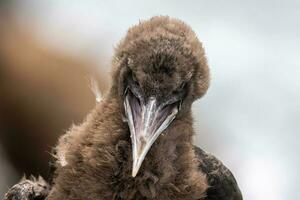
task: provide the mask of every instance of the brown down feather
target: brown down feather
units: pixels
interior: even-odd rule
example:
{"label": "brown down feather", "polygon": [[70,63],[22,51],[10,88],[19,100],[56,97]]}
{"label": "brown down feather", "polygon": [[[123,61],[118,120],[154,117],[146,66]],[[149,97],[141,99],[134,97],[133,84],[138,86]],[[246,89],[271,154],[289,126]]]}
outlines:
{"label": "brown down feather", "polygon": [[[64,135],[60,138],[56,150],[57,159],[55,175],[52,189],[46,200],[79,200],[84,199],[97,200],[101,199],[106,200],[118,199],[131,200],[147,199],[160,200],[187,200],[204,199],[208,187],[206,176],[198,169],[199,161],[196,157],[193,146],[193,121],[191,111],[191,106],[194,100],[204,95],[209,85],[209,72],[203,48],[193,31],[183,22],[169,17],[157,16],[130,28],[126,36],[116,48],[116,52],[113,61],[113,70],[112,74],[113,80],[111,89],[98,104],[81,125],[74,126]],[[169,94],[184,82],[188,84],[188,91],[179,114],[169,127],[156,141],[147,155],[138,174],[135,178],[131,177],[132,163],[131,146],[129,129],[124,116],[123,100],[124,84],[124,78],[128,75],[129,71],[133,72],[146,95],[156,94],[162,97]]]}

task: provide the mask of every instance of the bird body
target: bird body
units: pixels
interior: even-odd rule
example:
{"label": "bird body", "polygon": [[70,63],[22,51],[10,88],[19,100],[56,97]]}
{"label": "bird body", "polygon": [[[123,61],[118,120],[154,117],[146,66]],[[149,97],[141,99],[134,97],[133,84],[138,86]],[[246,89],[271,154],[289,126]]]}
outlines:
{"label": "bird body", "polygon": [[168,131],[181,130],[176,134],[169,134],[166,132],[164,136],[160,137],[147,156],[147,158],[144,162],[139,175],[135,177],[131,176],[132,163],[131,148],[131,144],[129,134],[129,130],[125,122],[122,121],[121,110],[118,106],[117,100],[109,99],[103,99],[102,101],[81,126],[72,128],[69,132],[61,138],[56,150],[64,154],[67,164],[63,167],[58,159],[57,177],[54,180],[54,184],[50,193],[47,199],[51,200],[62,199],[136,199],[201,199],[205,194],[207,187],[206,177],[198,168],[198,163],[191,143],[192,133],[190,118],[186,117],[181,121],[176,121]]}
{"label": "bird body", "polygon": [[157,200],[198,200],[202,199],[211,200],[243,200],[233,175],[219,160],[193,145],[193,137],[194,133],[191,106],[194,101],[204,95],[209,85],[209,71],[203,49],[194,32],[184,22],[166,17],[154,17],[131,28],[116,49],[116,53],[113,62],[113,80],[111,89],[96,106],[81,125],[74,126],[64,135],[60,139],[55,149],[56,155],[54,178],[51,184],[51,190],[47,196],[46,200],[79,200],[83,199],[132,200],[148,199]]}

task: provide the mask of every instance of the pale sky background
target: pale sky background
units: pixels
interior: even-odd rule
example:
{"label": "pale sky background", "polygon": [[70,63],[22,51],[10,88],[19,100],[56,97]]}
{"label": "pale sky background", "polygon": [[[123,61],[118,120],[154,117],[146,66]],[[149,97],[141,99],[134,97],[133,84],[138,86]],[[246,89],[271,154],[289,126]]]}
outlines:
{"label": "pale sky background", "polygon": [[154,0],[148,1],[107,1],[51,0],[47,1],[31,0],[18,1],[15,8],[19,13],[19,23],[29,23],[36,29],[38,38],[48,41],[47,45],[52,48],[56,48],[74,55],[85,54],[106,64],[108,74],[110,59],[113,53],[113,48],[124,35],[129,27],[135,24],[141,19],[146,19],[155,15],[167,15],[181,19],[190,25],[204,44],[211,69],[211,86],[206,96],[194,104],[195,125],[197,132],[196,140],[197,144],[218,157],[233,171],[243,193],[245,200],[293,200],[300,199],[300,192],[298,188],[300,160],[300,93],[300,1],[272,1],[268,0],[224,1],[211,0],[163,1]]}

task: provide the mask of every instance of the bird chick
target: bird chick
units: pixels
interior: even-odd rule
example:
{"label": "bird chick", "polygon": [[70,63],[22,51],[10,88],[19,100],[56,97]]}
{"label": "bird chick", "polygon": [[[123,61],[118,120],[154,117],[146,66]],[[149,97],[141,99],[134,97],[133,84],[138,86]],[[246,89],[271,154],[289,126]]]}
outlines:
{"label": "bird chick", "polygon": [[143,21],[129,29],[126,36],[117,47],[113,61],[113,79],[110,91],[102,99],[81,125],[72,127],[65,135],[61,137],[55,150],[57,159],[52,188],[46,200],[50,200],[67,199],[65,200],[95,199],[112,200],[110,199],[127,200],[151,199],[156,200],[191,200],[196,199],[217,200],[241,200],[242,196],[231,172],[219,161],[214,157],[193,145],[193,137],[194,133],[191,109],[192,103],[206,93],[209,85],[209,71],[203,47],[190,27],[180,20],[160,16]]}

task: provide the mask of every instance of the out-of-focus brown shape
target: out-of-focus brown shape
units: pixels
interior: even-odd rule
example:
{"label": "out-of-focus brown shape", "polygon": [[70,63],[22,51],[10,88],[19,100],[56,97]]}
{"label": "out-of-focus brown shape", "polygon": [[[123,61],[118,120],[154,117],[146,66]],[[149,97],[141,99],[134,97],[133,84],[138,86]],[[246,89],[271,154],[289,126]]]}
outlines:
{"label": "out-of-focus brown shape", "polygon": [[[94,62],[90,61],[89,62],[82,58],[73,57],[59,53],[46,47],[43,43],[36,41],[33,35],[23,27],[16,26],[12,20],[5,19],[1,15],[0,26],[0,141],[4,147],[10,160],[19,172],[29,174],[41,174],[46,176],[48,168],[48,162],[50,158],[51,147],[56,143],[58,136],[64,133],[72,123],[80,122],[88,112],[95,104],[95,98],[89,87],[88,79],[91,74],[96,75],[92,67],[98,64]],[[105,91],[107,87],[107,79],[99,77],[99,72],[97,79],[101,90]]]}

